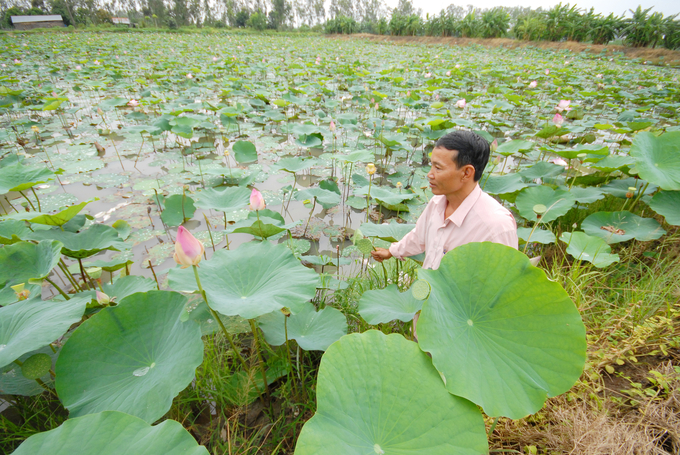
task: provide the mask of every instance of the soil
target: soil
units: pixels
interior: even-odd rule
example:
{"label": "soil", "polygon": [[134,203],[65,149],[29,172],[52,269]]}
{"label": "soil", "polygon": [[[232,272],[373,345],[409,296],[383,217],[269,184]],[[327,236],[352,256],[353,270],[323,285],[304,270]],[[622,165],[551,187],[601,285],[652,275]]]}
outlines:
{"label": "soil", "polygon": [[639,59],[650,64],[659,65],[680,66],[680,51],[657,48],[641,48],[618,45],[599,45],[569,41],[558,42],[542,41],[524,41],[505,38],[484,39],[449,37],[415,36],[396,36],[363,34],[348,35],[330,35],[330,39],[348,40],[353,39],[365,39],[375,42],[403,44],[415,44],[461,46],[479,45],[492,48],[498,47],[511,48],[532,47],[545,49],[564,50],[569,50],[575,53],[586,52],[609,55],[622,54],[631,59]]}

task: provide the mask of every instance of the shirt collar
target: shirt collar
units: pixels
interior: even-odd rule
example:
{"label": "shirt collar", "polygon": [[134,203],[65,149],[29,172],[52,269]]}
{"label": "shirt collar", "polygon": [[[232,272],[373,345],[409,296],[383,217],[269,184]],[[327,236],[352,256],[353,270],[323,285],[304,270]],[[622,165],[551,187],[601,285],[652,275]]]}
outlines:
{"label": "shirt collar", "polygon": [[[464,200],[461,204],[448,219],[452,222],[458,227],[460,227],[468,214],[477,201],[481,195],[482,191],[477,183],[472,191]],[[445,196],[440,203],[443,208],[443,212],[444,214],[447,205]]]}

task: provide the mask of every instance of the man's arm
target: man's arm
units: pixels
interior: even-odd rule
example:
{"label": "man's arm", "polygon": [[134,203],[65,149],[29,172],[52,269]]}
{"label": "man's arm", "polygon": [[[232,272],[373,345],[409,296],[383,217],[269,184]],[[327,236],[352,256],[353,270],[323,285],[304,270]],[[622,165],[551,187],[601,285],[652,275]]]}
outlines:
{"label": "man's arm", "polygon": [[426,235],[428,222],[432,208],[432,200],[417,220],[415,228],[412,230],[398,242],[392,244],[389,249],[381,248],[376,248],[376,250],[371,252],[372,257],[379,262],[394,257],[401,259],[408,256],[413,256],[425,252],[426,246]]}

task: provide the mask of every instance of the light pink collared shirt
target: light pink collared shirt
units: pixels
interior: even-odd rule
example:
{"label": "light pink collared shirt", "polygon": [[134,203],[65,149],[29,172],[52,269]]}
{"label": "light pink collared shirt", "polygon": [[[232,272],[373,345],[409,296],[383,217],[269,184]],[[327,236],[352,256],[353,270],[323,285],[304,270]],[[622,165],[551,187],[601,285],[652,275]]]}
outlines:
{"label": "light pink collared shirt", "polygon": [[416,227],[400,241],[391,245],[389,251],[394,257],[401,258],[426,252],[423,268],[430,269],[437,269],[445,253],[456,247],[467,243],[488,241],[502,244],[518,249],[518,242],[516,222],[511,212],[476,185],[473,190],[451,216],[444,218],[447,202],[444,195],[433,196],[416,223]]}

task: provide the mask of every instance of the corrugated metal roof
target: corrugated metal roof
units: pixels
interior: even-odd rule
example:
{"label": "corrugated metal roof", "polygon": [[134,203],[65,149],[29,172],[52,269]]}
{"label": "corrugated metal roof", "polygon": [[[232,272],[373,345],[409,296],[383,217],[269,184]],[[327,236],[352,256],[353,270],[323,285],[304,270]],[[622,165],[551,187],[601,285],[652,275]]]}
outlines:
{"label": "corrugated metal roof", "polygon": [[51,21],[61,21],[63,20],[61,15],[39,15],[35,16],[11,16],[11,20],[13,24],[20,23],[46,22]]}

